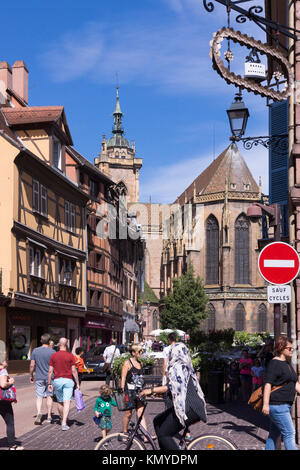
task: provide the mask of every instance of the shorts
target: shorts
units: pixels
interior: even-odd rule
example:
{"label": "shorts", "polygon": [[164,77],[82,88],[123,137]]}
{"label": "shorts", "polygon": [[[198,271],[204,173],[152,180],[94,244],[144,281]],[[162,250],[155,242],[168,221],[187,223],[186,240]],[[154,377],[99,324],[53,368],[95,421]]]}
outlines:
{"label": "shorts", "polygon": [[54,392],[59,403],[63,403],[65,401],[71,401],[73,392],[74,383],[72,379],[63,378],[59,378],[54,380],[53,384],[54,388]]}
{"label": "shorts", "polygon": [[53,397],[53,392],[50,392],[48,388],[48,380],[40,380],[35,382],[36,388],[36,397],[39,398],[45,398],[49,396]]}

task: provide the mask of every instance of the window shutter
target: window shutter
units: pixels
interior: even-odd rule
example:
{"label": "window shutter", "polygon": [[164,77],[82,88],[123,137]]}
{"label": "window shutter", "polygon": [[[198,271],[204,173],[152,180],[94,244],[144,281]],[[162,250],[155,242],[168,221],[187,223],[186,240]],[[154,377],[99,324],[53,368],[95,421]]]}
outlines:
{"label": "window shutter", "polygon": [[[281,205],[282,217],[282,236],[288,236],[288,221],[286,216],[288,201],[288,149],[285,154],[282,151],[278,152],[275,145],[271,145],[269,151],[269,192],[270,204],[278,203]],[[288,134],[289,120],[289,105],[288,100],[281,102],[272,103],[269,108],[269,136],[275,135]]]}
{"label": "window shutter", "polygon": [[42,185],[40,185],[41,201],[41,212],[43,215],[47,215],[48,214],[47,199],[47,189]]}
{"label": "window shutter", "polygon": [[74,204],[70,203],[71,220],[71,225],[70,223],[71,229],[74,233],[76,230],[76,208]]}
{"label": "window shutter", "polygon": [[68,230],[70,226],[70,213],[69,202],[67,201],[65,201],[65,225]]}
{"label": "window shutter", "polygon": [[39,203],[39,182],[35,180],[33,180],[33,199],[32,206],[34,210],[38,211],[40,210]]}

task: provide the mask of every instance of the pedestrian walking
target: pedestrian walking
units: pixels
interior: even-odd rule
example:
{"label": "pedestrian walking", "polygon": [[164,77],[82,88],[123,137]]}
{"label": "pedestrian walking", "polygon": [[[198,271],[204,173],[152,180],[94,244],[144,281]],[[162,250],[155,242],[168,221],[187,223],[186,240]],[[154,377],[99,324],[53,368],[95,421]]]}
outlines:
{"label": "pedestrian walking", "polygon": [[255,359],[254,361],[254,365],[251,369],[252,381],[252,391],[254,391],[259,387],[261,386],[263,382],[263,378],[264,368],[263,368],[259,359]]}
{"label": "pedestrian walking", "polygon": [[[61,429],[66,432],[69,428],[67,421],[70,409],[70,403],[72,398],[74,383],[72,377],[74,377],[77,388],[80,389],[78,378],[78,374],[76,368],[73,354],[67,351],[68,340],[65,338],[61,338],[58,343],[59,351],[52,355],[50,359],[48,377],[48,386],[50,391],[54,391],[58,404],[58,409],[61,419]],[[52,386],[51,379],[53,372],[54,374],[54,380]]]}
{"label": "pedestrian walking", "polygon": [[247,402],[251,394],[252,387],[252,383],[251,368],[253,364],[253,360],[249,357],[247,348],[242,351],[243,357],[239,362],[240,375],[241,385],[242,397],[243,401]]}
{"label": "pedestrian walking", "polygon": [[229,388],[230,401],[236,401],[238,400],[240,385],[240,376],[239,367],[236,361],[234,361],[230,363],[228,374]]}
{"label": "pedestrian walking", "polygon": [[104,360],[105,364],[103,369],[106,374],[106,385],[110,387],[110,383],[112,374],[112,368],[114,360],[118,358],[120,356],[120,352],[118,348],[117,347],[117,340],[113,338],[111,341],[111,345],[105,348],[103,355]]}
{"label": "pedestrian walking", "polygon": [[[8,442],[9,450],[24,450],[24,447],[17,445],[15,435],[14,415],[13,411],[12,402],[3,400],[0,400],[0,415],[3,419],[6,425],[6,433]],[[8,363],[5,361],[0,362],[0,388],[4,390],[8,389],[14,385],[14,379],[9,377],[7,370]]]}
{"label": "pedestrian walking", "polygon": [[81,347],[77,347],[75,351],[75,355],[74,355],[76,370],[77,368],[78,378],[79,384],[81,384],[82,379],[84,371],[83,373],[84,368],[86,371],[87,369],[87,373],[90,374],[90,372],[86,365],[85,365],[83,357],[84,353],[82,348]]}
{"label": "pedestrian walking", "polygon": [[99,396],[96,401],[94,409],[95,414],[96,418],[95,422],[102,431],[102,438],[106,437],[108,433],[112,428],[111,418],[112,414],[111,406],[117,406],[117,404],[112,397],[112,389],[106,385],[102,385],[99,390]]}
{"label": "pedestrian walking", "polygon": [[[270,417],[270,423],[269,434],[265,448],[267,450],[275,450],[276,446],[276,442],[282,434],[284,445],[286,450],[297,450],[295,439],[295,431],[291,415],[291,409],[296,393],[300,393],[300,385],[297,375],[290,362],[293,353],[292,340],[284,336],[279,336],[275,344],[275,352],[276,356],[269,362],[266,373],[264,391],[262,413]],[[272,392],[272,386],[280,386],[280,387]]]}
{"label": "pedestrian walking", "polygon": [[46,333],[42,335],[40,340],[41,346],[34,349],[31,356],[30,369],[30,382],[34,384],[34,369],[35,371],[36,404],[37,414],[34,424],[37,425],[42,425],[42,407],[43,399],[46,398],[47,410],[47,423],[52,423],[53,392],[48,389],[48,375],[50,358],[55,352],[50,346],[50,335]]}

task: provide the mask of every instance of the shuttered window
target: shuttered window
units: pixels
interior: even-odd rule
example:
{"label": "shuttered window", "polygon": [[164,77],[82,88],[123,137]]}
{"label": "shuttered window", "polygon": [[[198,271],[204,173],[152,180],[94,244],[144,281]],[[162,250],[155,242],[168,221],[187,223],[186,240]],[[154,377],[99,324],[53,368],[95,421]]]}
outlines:
{"label": "shuttered window", "polygon": [[67,229],[68,230],[74,232],[76,231],[76,209],[75,205],[69,202],[70,201],[65,201],[65,225]]}
{"label": "shuttered window", "polygon": [[[269,196],[270,204],[279,203],[281,206],[282,220],[281,218],[282,225],[281,230],[283,236],[288,236],[288,221],[286,215],[287,213],[288,199],[288,140],[284,141],[281,141],[280,151],[278,145],[272,144],[269,149]],[[289,108],[288,99],[287,101],[272,103],[269,108],[269,136],[288,134],[289,120]],[[287,150],[283,152],[283,148]]]}
{"label": "shuttered window", "polygon": [[39,183],[39,181],[33,179],[32,184],[32,204],[33,210],[34,210],[45,216],[47,216],[48,212],[48,200],[47,191],[46,187]]}
{"label": "shuttered window", "polygon": [[206,225],[206,284],[219,284],[219,225],[217,219],[212,215],[210,215],[207,220]]}
{"label": "shuttered window", "polygon": [[235,330],[238,331],[244,331],[245,329],[245,309],[243,305],[244,304],[239,303],[236,308],[235,313]]}
{"label": "shuttered window", "polygon": [[249,284],[249,224],[246,216],[242,213],[237,219],[235,223],[235,284]]}

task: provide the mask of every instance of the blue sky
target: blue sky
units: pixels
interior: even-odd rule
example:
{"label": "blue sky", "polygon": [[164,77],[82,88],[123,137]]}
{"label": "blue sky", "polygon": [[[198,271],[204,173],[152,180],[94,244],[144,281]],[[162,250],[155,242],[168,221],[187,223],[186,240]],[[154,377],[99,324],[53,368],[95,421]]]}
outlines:
{"label": "blue sky", "polygon": [[[11,64],[23,58],[29,70],[29,102],[30,106],[45,105],[64,105],[75,147],[90,161],[99,153],[102,134],[110,137],[115,100],[116,72],[119,76],[121,108],[124,114],[123,123],[128,140],[135,140],[137,156],[143,159],[140,182],[141,186],[141,201],[164,202],[172,202],[214,158],[228,145],[229,127],[226,112],[233,100],[236,89],[228,85],[212,70],[208,44],[214,32],[226,24],[225,8],[217,5],[214,14],[206,13],[202,0],[117,0],[110,2],[103,0],[65,1],[40,2],[15,0],[13,4],[17,13],[12,21],[2,21],[2,58]],[[251,114],[246,135],[268,135],[268,127],[266,102],[263,98],[244,92],[244,100]],[[267,152],[262,149],[242,152],[255,178],[262,176],[264,192],[268,192],[267,167]],[[253,24],[237,25],[232,18],[232,26],[265,41],[263,36]],[[236,58],[238,69],[243,63],[243,58],[237,51]],[[254,4],[261,4],[263,0],[257,0]]]}

